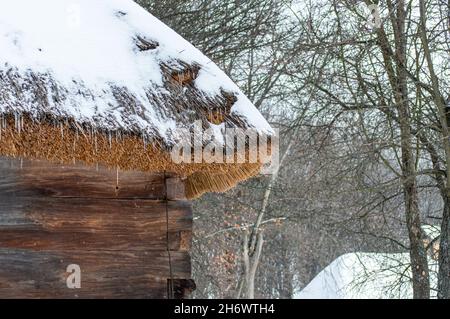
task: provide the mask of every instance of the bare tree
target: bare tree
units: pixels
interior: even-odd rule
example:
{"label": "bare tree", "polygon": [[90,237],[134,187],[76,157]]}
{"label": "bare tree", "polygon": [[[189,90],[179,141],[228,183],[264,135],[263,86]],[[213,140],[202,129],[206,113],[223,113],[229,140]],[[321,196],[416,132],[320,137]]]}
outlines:
{"label": "bare tree", "polygon": [[[410,252],[414,298],[428,298],[430,294],[426,241],[421,225],[441,221],[440,249],[439,298],[449,298],[449,166],[448,97],[444,96],[448,81],[448,49],[449,3],[441,0],[391,1],[379,5],[382,15],[381,28],[367,27],[368,11],[353,1],[309,1],[299,4],[293,1],[253,0],[246,1],[224,0],[205,1],[139,0],[152,12],[196,45],[229,73],[272,124],[281,128],[281,140],[286,157],[280,171],[275,176],[256,178],[223,195],[211,194],[196,202],[195,233],[193,257],[199,297],[291,297],[339,254],[356,251],[387,252]],[[424,207],[432,202],[437,204],[430,214]],[[366,0],[366,6],[376,2]],[[440,195],[442,203],[435,201]]]}

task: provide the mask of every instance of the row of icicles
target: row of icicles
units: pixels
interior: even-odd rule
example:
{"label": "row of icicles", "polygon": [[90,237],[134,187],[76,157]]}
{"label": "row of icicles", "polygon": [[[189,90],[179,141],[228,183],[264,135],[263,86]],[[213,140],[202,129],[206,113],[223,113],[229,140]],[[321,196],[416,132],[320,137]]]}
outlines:
{"label": "row of icicles", "polygon": [[[94,144],[96,153],[98,151],[97,144],[97,136],[99,132],[91,126],[88,131],[89,137],[85,134],[86,130],[81,127],[78,123],[74,122],[76,137],[78,139],[80,134],[84,136],[88,140],[92,140]],[[117,130],[114,131],[108,130],[107,133],[109,145],[109,148],[112,149],[113,139],[117,143],[124,140],[124,135],[121,131]],[[14,115],[14,127],[17,134],[21,134],[24,129],[24,116],[20,113],[16,112]],[[8,129],[8,121],[7,116],[2,114],[0,120],[0,141],[3,136],[2,132]],[[64,140],[64,128],[68,125],[67,121],[58,121],[56,125],[53,126],[59,126],[60,128],[61,136]],[[141,133],[144,150],[147,150],[149,143],[150,138],[147,137],[145,133]]]}
{"label": "row of icicles", "polygon": [[[17,133],[20,134],[22,133],[24,126],[24,117],[19,113],[14,113],[14,126]],[[116,142],[123,139],[122,134],[118,131],[112,132],[108,130],[108,137],[110,150],[112,147],[112,143],[113,135],[114,133]],[[7,117],[1,114],[0,123],[0,141],[2,138],[2,132],[8,128],[8,122]],[[95,149],[97,153],[97,132],[92,128],[90,133],[94,138],[90,140],[94,140]],[[116,168],[116,192],[119,188],[119,176],[120,168],[118,165]],[[87,138],[85,134],[83,129],[77,124],[76,132],[77,140],[80,132]],[[60,121],[59,124],[61,131],[61,137],[64,138],[64,124]],[[143,138],[144,148],[146,149],[147,145],[147,141],[145,137]],[[23,169],[23,159],[21,156],[20,161],[20,169]],[[97,172],[99,169],[99,165],[97,162],[96,166]]]}

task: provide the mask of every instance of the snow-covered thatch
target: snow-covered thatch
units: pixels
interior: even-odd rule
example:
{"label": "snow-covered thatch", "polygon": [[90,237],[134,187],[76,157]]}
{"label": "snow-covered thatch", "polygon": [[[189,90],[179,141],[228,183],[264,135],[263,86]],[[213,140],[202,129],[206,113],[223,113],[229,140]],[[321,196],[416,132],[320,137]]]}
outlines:
{"label": "snow-covered thatch", "polygon": [[257,172],[256,165],[227,167],[176,167],[161,153],[177,141],[176,129],[189,126],[200,119],[205,127],[214,126],[217,133],[225,127],[253,127],[263,134],[272,133],[271,128],[258,111],[239,89],[214,63],[172,30],[131,0],[13,0],[0,0],[0,105],[2,142],[0,146],[0,155],[19,156],[64,161],[80,160],[89,163],[97,163],[129,169],[181,171],[194,180],[221,169],[222,178],[228,179],[222,186],[219,178],[206,182],[211,185],[191,191],[196,194],[209,190],[221,190]]}

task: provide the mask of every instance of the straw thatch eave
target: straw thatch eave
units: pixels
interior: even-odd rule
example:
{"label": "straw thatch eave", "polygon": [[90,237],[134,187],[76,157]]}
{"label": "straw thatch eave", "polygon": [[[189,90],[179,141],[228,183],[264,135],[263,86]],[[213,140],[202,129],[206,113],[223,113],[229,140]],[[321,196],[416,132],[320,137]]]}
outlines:
{"label": "straw thatch eave", "polygon": [[0,156],[41,160],[64,164],[73,164],[81,162],[85,164],[94,166],[99,165],[121,170],[135,170],[158,173],[165,172],[181,176],[185,185],[187,199],[195,198],[206,192],[222,192],[231,188],[240,182],[259,173],[261,165],[258,163],[227,164],[211,163],[186,163],[176,164],[171,160],[169,151],[156,143],[147,143],[140,137],[134,134],[126,133],[109,134],[91,129],[83,128],[74,122],[65,120],[49,122],[47,117],[38,121],[26,116],[9,115],[1,115],[0,122]]}

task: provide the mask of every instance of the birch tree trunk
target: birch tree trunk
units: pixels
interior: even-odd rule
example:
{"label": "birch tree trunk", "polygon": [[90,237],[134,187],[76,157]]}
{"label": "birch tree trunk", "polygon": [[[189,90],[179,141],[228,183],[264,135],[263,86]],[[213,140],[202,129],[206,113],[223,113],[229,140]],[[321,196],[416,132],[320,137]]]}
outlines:
{"label": "birch tree trunk", "polygon": [[255,253],[253,256],[250,255],[248,247],[249,247],[249,235],[247,231],[244,237],[243,255],[246,290],[245,297],[249,299],[254,299],[255,293],[255,279],[256,273],[260,260],[263,244],[264,243],[263,236],[263,232],[259,232],[258,235],[257,245]]}
{"label": "birch tree trunk", "polygon": [[256,272],[260,260],[263,243],[263,235],[260,228],[263,223],[263,220],[266,212],[269,205],[269,201],[272,190],[279,176],[279,168],[283,164],[295,142],[294,136],[292,137],[282,157],[279,162],[279,166],[273,173],[264,193],[262,205],[253,228],[251,234],[246,233],[244,236],[243,259],[244,263],[244,275],[238,285],[237,299],[241,297],[242,291],[245,286],[246,297],[250,299],[254,299],[254,284]]}

